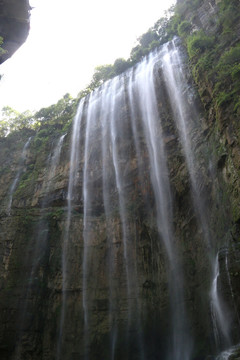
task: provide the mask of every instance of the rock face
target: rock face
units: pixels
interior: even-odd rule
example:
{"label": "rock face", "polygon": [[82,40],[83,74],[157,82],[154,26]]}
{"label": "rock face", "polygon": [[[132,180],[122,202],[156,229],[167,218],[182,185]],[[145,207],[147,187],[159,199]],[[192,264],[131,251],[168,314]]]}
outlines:
{"label": "rock face", "polygon": [[[217,1],[213,0],[209,1],[202,1],[200,2],[200,6],[195,9],[195,11],[192,11],[188,10],[185,15],[185,19],[190,22],[193,26],[194,31],[201,30],[199,29],[204,29],[205,32],[210,35],[214,33],[217,29],[218,11]],[[182,3],[180,2],[178,1],[178,3]]]}
{"label": "rock face", "polygon": [[[219,128],[211,101],[203,97],[201,102],[187,64],[188,59],[184,48],[176,39],[120,77],[109,82],[82,101],[72,127],[66,135],[59,126],[46,125],[38,132],[20,131],[0,140],[0,291],[0,357],[5,360],[127,359],[201,360],[213,357],[228,346],[239,343],[240,286],[240,227],[238,181],[239,164],[237,160],[239,142],[236,122],[231,123],[224,112],[220,118],[225,125]],[[199,16],[205,27],[208,20],[201,7]],[[221,318],[227,314],[225,328],[221,328]],[[213,6],[213,1],[201,6]]]}
{"label": "rock face", "polygon": [[0,35],[4,41],[2,46],[7,52],[0,57],[0,63],[4,62],[7,59],[24,43],[28,35],[29,31],[30,6],[28,0],[2,0],[0,4]]}
{"label": "rock face", "polygon": [[[156,102],[159,116],[154,133],[150,135],[141,119],[146,115],[130,85],[126,91],[123,78],[119,79],[118,100],[107,112],[108,96],[114,96],[118,83],[114,80],[82,103],[78,140],[74,143],[71,131],[63,137],[60,129],[48,126],[37,134],[20,132],[1,140],[1,236],[0,240],[1,268],[1,299],[0,354],[3,359],[85,359],[111,358],[120,359],[151,359],[184,357],[201,360],[216,352],[212,324],[210,291],[213,281],[212,260],[218,253],[219,275],[216,290],[229,312],[231,340],[239,341],[238,323],[239,303],[238,277],[239,271],[239,249],[238,223],[234,223],[227,191],[228,186],[222,175],[221,159],[211,151],[212,146],[208,132],[207,121],[197,95],[187,65],[181,62],[181,72],[184,76],[180,107],[175,107],[174,88],[169,87],[168,64],[163,54],[178,54],[185,60],[184,49],[179,45],[172,43],[158,55],[159,61],[153,73],[156,90]],[[161,207],[165,196],[155,187],[153,147],[163,143],[169,175],[172,209],[172,216],[168,206]],[[184,111],[192,130],[187,133],[193,150],[188,159],[177,119]],[[165,225],[159,217],[167,222],[171,218],[173,250],[169,250],[163,240],[166,235]],[[125,75],[130,79],[134,79],[136,88],[138,71]],[[74,174],[73,193],[69,191],[70,174]],[[114,113],[115,125],[111,125],[108,113]],[[157,206],[156,188],[162,202]],[[166,181],[165,174],[160,174],[161,181]],[[156,153],[161,156],[161,146]],[[76,171],[74,163],[80,164]],[[162,208],[169,213],[161,213]],[[152,95],[148,101],[152,104]],[[136,130],[138,137],[133,137]]]}

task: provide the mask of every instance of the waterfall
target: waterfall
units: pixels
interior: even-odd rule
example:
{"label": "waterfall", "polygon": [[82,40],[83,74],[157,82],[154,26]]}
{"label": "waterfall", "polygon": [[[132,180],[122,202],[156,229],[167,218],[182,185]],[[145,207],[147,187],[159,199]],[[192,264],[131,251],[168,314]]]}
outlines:
{"label": "waterfall", "polygon": [[[112,227],[111,216],[112,207],[111,204],[110,190],[111,186],[109,179],[109,161],[108,161],[110,154],[110,130],[106,123],[108,123],[110,114],[107,110],[107,104],[109,103],[109,99],[111,95],[110,90],[111,90],[110,81],[105,86],[103,90],[101,109],[101,122],[102,130],[101,128],[102,136],[102,178],[103,196],[104,210],[106,215],[107,245],[110,250],[109,261],[109,265],[107,270],[109,274],[113,274],[115,270],[114,260],[115,254],[112,247],[112,236],[114,236],[114,231]],[[109,326],[112,330],[109,342],[110,342],[110,359],[114,360],[115,354],[115,350],[117,334],[117,325],[114,310],[114,308],[116,305],[114,301],[113,287],[113,283],[112,276],[109,277],[108,281],[110,290],[109,295]]]}
{"label": "waterfall", "polygon": [[[48,158],[36,148],[31,157],[31,166],[28,166],[26,187],[22,193],[16,217],[8,216],[2,232],[8,247],[12,234],[8,238],[7,225],[11,221],[22,229],[25,226],[11,257],[1,251],[3,257],[4,277],[8,270],[23,269],[13,284],[16,288],[15,308],[20,308],[13,360],[37,354],[36,357],[80,360],[98,359],[120,360],[188,360],[207,357],[212,349],[212,340],[215,340],[218,351],[226,350],[217,356],[217,360],[229,359],[236,349],[225,350],[238,341],[236,321],[234,323],[232,314],[237,316],[237,265],[230,249],[223,253],[217,247],[229,238],[224,224],[218,228],[218,205],[213,196],[218,189],[213,177],[209,180],[208,149],[203,137],[203,122],[199,113],[197,97],[184,59],[184,52],[176,39],[156,49],[128,71],[104,83],[80,101],[70,134],[55,138],[50,147],[50,141],[42,141],[42,149],[51,149]],[[8,213],[11,212],[12,199],[24,170],[25,157],[31,139],[30,137],[24,146],[13,183],[10,184]],[[31,208],[27,208],[25,219],[21,220],[21,208],[32,193],[34,199],[26,202]],[[21,259],[20,265],[15,264],[15,254],[19,255],[26,248],[26,259]],[[22,290],[15,283],[23,281]],[[6,331],[12,331],[13,320]],[[0,285],[5,285],[5,278],[1,279]],[[6,290],[6,298],[13,293]],[[227,308],[228,301],[234,310]],[[45,172],[39,171],[44,164]]]}
{"label": "waterfall", "polygon": [[66,293],[68,286],[68,280],[67,276],[68,264],[67,260],[68,250],[69,231],[71,223],[72,204],[74,187],[77,181],[78,177],[79,158],[80,138],[80,132],[82,116],[84,101],[81,101],[79,105],[78,110],[75,117],[73,122],[73,126],[71,142],[70,162],[69,173],[69,178],[67,196],[67,216],[65,228],[63,236],[62,253],[61,261],[62,269],[62,297],[59,330],[57,344],[56,355],[56,359],[58,360],[61,358],[61,354],[63,338],[63,331],[65,318],[66,308]]}
{"label": "waterfall", "polygon": [[226,250],[225,255],[225,268],[226,270],[228,283],[230,291],[232,303],[234,310],[236,315],[238,328],[240,328],[240,320],[238,310],[236,305],[233,291],[232,284],[229,271],[229,264],[228,260],[229,256],[229,252],[227,248]]}
{"label": "waterfall", "polygon": [[215,342],[219,350],[223,344],[225,348],[231,346],[230,333],[230,328],[229,321],[227,317],[225,312],[224,305],[220,296],[218,287],[219,285],[218,283],[220,274],[219,273],[219,255],[218,253],[215,260],[214,273],[214,278],[212,283],[211,294],[211,311],[213,327],[214,332]]}
{"label": "waterfall", "polygon": [[[229,291],[227,292],[230,296],[228,307],[223,300],[221,294],[221,286],[219,286],[220,279],[219,258],[220,253],[218,252],[215,260],[214,273],[214,277],[211,290],[211,312],[213,327],[214,332],[215,342],[217,346],[217,350],[228,349],[228,350],[222,352],[216,359],[226,359],[240,346],[232,346],[234,343],[233,339],[234,327],[235,331],[239,332],[239,316],[235,301],[231,280],[229,272],[228,257],[228,248],[225,249],[221,250],[223,259],[224,267],[222,270],[224,271],[227,282],[227,286],[229,287]],[[236,319],[234,321],[233,315]]]}
{"label": "waterfall", "polygon": [[[122,241],[123,249],[123,271],[125,275],[126,287],[125,289],[128,312],[125,338],[125,342],[128,343],[131,329],[134,325],[133,314],[137,299],[136,280],[137,282],[136,267],[134,249],[129,243],[130,239],[129,224],[127,217],[126,184],[126,180],[123,172],[126,160],[126,154],[121,152],[121,143],[118,142],[124,130],[124,126],[121,122],[119,109],[126,107],[124,91],[125,85],[123,76],[122,78],[115,78],[112,82],[104,84],[102,88],[94,92],[90,96],[86,114],[86,125],[84,159],[83,180],[84,215],[83,226],[84,247],[83,258],[83,303],[85,334],[85,347],[88,348],[89,326],[89,308],[91,304],[91,296],[89,293],[88,285],[90,277],[89,272],[92,255],[91,252],[91,228],[92,222],[91,217],[95,215],[97,204],[97,197],[94,191],[94,186],[93,171],[100,165],[99,173],[101,177],[103,203],[107,227],[108,246],[110,252],[108,269],[109,273],[108,279],[109,285],[109,325],[112,329],[112,333],[110,337],[110,349],[111,357],[114,358],[117,333],[118,332],[116,302],[116,296],[111,275],[115,272],[115,262],[114,257],[116,257],[115,232],[112,226],[114,207],[111,201],[111,187],[114,186],[116,193],[114,200],[117,204],[121,226]],[[100,152],[96,146],[96,130],[100,136],[99,142]],[[107,169],[111,169],[110,180],[106,173]],[[140,327],[137,331],[141,332]]]}
{"label": "waterfall", "polygon": [[42,190],[43,198],[41,204],[41,210],[40,208],[41,215],[40,219],[36,226],[35,231],[35,241],[33,245],[33,249],[27,249],[31,254],[31,270],[28,278],[28,282],[25,294],[23,294],[23,302],[20,309],[21,311],[19,319],[19,328],[18,343],[15,352],[14,356],[14,360],[19,360],[22,348],[24,342],[23,338],[26,324],[24,324],[30,320],[26,319],[29,313],[31,313],[31,297],[34,290],[34,285],[38,282],[40,277],[37,271],[40,266],[41,262],[45,255],[46,249],[46,244],[48,236],[49,230],[49,226],[47,218],[44,215],[45,208],[49,202],[49,195],[60,159],[61,151],[64,139],[66,134],[60,137],[57,142],[54,148],[52,155],[50,155],[47,162],[45,178],[43,183]]}
{"label": "waterfall", "polygon": [[[222,352],[216,357],[216,360],[228,360],[234,357],[230,356],[236,353],[234,352],[238,351],[238,355],[239,353],[239,344],[235,346],[234,346],[229,349]],[[234,358],[236,358],[235,355]]]}
{"label": "waterfall", "polygon": [[[65,133],[64,135],[60,136],[60,137],[54,149],[52,156],[50,154],[49,159],[49,164],[47,167],[48,172],[43,186],[44,190],[43,189],[44,195],[44,202],[47,202],[48,200],[48,196],[51,189],[53,183],[54,177],[56,174],[56,169],[59,163],[62,147],[64,139],[66,135]],[[41,206],[44,207],[44,206],[45,205]]]}
{"label": "waterfall", "polygon": [[24,169],[24,163],[26,156],[28,147],[30,143],[31,139],[31,137],[29,137],[23,148],[20,159],[19,164],[19,168],[13,181],[10,187],[9,192],[9,198],[7,208],[7,212],[10,216],[12,203],[13,195],[14,191],[15,191],[20,178]]}
{"label": "waterfall", "polygon": [[199,172],[199,162],[195,154],[196,153],[197,141],[194,141],[194,136],[197,132],[201,131],[199,115],[192,100],[194,97],[193,89],[189,87],[180,52],[178,46],[176,46],[177,40],[174,40],[172,43],[163,45],[163,62],[162,66],[168,92],[174,115],[174,119],[177,125],[186,162],[190,177],[193,202],[198,221],[201,228],[208,253],[209,262],[212,269],[212,278],[210,294],[210,303],[215,342],[218,349],[224,343],[226,347],[230,345],[230,325],[227,317],[224,313],[225,310],[219,294],[218,287],[219,274],[218,255],[214,256],[215,249],[211,234],[208,216],[209,209],[206,204],[206,197],[200,181],[201,175]]}
{"label": "waterfall", "polygon": [[[93,245],[94,241],[94,217],[103,212],[106,229],[106,245],[108,254],[106,268],[106,279],[109,289],[108,309],[109,315],[109,358],[114,359],[117,346],[124,346],[126,359],[138,349],[140,359],[145,359],[145,342],[142,321],[137,258],[131,207],[131,192],[134,182],[138,183],[139,190],[142,194],[149,178],[155,203],[150,204],[146,194],[143,201],[147,210],[156,213],[156,224],[159,240],[159,246],[164,249],[166,256],[165,260],[168,271],[168,288],[170,300],[170,316],[169,343],[166,350],[166,358],[170,360],[189,360],[191,355],[191,338],[189,334],[186,310],[184,304],[184,288],[180,257],[176,248],[176,240],[174,235],[172,201],[166,152],[161,117],[158,110],[158,103],[154,78],[156,69],[160,67],[161,52],[156,51],[147,57],[138,65],[126,73],[107,82],[80,103],[73,125],[68,192],[68,207],[63,244],[62,267],[63,278],[62,293],[62,304],[57,359],[61,358],[66,306],[66,298],[68,266],[67,257],[72,208],[79,201],[78,184],[82,182],[83,218],[82,239],[83,243],[82,266],[82,303],[84,330],[84,347],[85,359],[91,359],[91,334],[94,318],[92,311],[94,302],[94,294],[101,290],[101,277],[94,273],[95,263]],[[119,290],[126,295],[121,304],[117,298]],[[123,307],[127,314],[125,322],[119,319]],[[80,144],[81,128],[85,129],[84,142]],[[146,177],[140,170],[141,166],[150,169]],[[122,273],[118,285],[116,279],[117,271]],[[84,159],[81,171],[80,156]],[[82,180],[78,175],[82,173]]]}
{"label": "waterfall", "polygon": [[99,89],[96,91],[91,93],[88,106],[86,122],[85,144],[84,157],[83,182],[83,197],[84,207],[83,230],[84,247],[83,254],[83,293],[82,298],[84,317],[84,339],[85,355],[85,359],[88,359],[89,325],[89,307],[88,284],[89,260],[91,244],[91,222],[90,218],[94,215],[94,201],[93,196],[94,192],[94,188],[92,185],[92,167],[96,160],[94,157],[92,160],[93,162],[90,161],[92,157],[91,154],[92,141],[95,141],[93,134],[97,125],[99,104],[100,103],[100,99],[98,95]]}
{"label": "waterfall", "polygon": [[[167,164],[166,162],[167,156],[164,148],[163,131],[161,127],[161,120],[158,113],[156,93],[154,81],[154,70],[159,60],[159,53],[151,53],[137,68],[131,79],[136,98],[140,107],[140,116],[142,120],[144,135],[147,145],[149,156],[151,176],[151,180],[155,197],[157,213],[157,224],[160,237],[164,244],[169,261],[169,286],[172,317],[172,339],[168,356],[169,359],[189,359],[191,351],[191,340],[187,334],[186,315],[183,303],[183,286],[181,272],[178,262],[176,249],[174,247],[174,237],[172,225],[173,221],[172,206],[172,202]],[[132,117],[134,113],[133,103],[130,103]],[[135,144],[139,144],[135,133]],[[139,151],[137,146],[137,156],[139,156]],[[131,119],[136,122],[137,118]],[[142,159],[138,159],[139,163]]]}
{"label": "waterfall", "polygon": [[200,121],[198,112],[194,104],[194,90],[189,86],[184,63],[178,46],[177,45],[178,40],[176,39],[171,42],[163,45],[162,64],[163,73],[175,121],[179,132],[180,138],[190,177],[193,201],[199,222],[203,232],[204,239],[208,248],[212,247],[210,231],[207,215],[207,208],[205,205],[206,200],[203,193],[199,180],[201,177],[199,173],[199,162],[196,156],[196,152],[197,142],[194,137],[197,132],[201,131]]}

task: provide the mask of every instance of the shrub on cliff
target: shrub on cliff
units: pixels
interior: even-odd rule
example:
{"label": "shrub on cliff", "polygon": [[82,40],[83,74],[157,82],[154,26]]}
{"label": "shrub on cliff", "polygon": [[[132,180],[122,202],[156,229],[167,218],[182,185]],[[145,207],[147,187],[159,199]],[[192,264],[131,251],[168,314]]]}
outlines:
{"label": "shrub on cliff", "polygon": [[36,130],[47,124],[57,126],[65,131],[67,126],[70,124],[74,116],[76,110],[77,100],[72,98],[69,94],[65,94],[57,103],[45,108],[40,109],[38,112],[34,113],[27,111],[20,113],[8,106],[4,107],[2,110],[2,116],[0,120],[0,137],[5,137],[12,132],[20,130],[24,128],[28,129],[32,129]]}
{"label": "shrub on cliff", "polygon": [[192,26],[188,21],[185,20],[181,22],[178,26],[178,33],[180,37],[184,37],[188,35],[190,33]]}
{"label": "shrub on cliff", "polygon": [[203,31],[200,31],[195,34],[192,35],[187,38],[187,47],[190,58],[192,58],[202,53],[213,46],[214,42],[214,37],[212,37],[205,35]]}
{"label": "shrub on cliff", "polygon": [[5,51],[2,47],[3,41],[3,39],[0,35],[0,56],[6,53],[6,49]]}

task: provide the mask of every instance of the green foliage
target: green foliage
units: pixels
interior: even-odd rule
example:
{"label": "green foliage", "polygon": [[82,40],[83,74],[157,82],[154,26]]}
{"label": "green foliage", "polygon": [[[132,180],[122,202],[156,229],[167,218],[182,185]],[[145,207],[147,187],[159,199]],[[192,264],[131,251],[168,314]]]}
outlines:
{"label": "green foliage", "polygon": [[[165,12],[165,16],[160,18],[149,30],[138,38],[136,46],[132,49],[129,60],[121,58],[116,59],[113,65],[111,64],[101,65],[96,67],[90,84],[83,90],[78,95],[77,99],[73,99],[68,93],[55,104],[41,109],[35,113],[27,112],[20,113],[9,107],[5,107],[2,111],[2,117],[0,120],[0,137],[4,137],[13,132],[25,128],[37,130],[45,126],[53,125],[58,128],[63,132],[66,132],[72,121],[79,100],[87,95],[94,89],[113,77],[122,73],[139,61],[152,50],[170,39],[177,34],[177,27],[180,21],[179,15],[174,13],[175,8],[173,5],[169,10]],[[45,140],[39,131],[34,141],[35,146],[39,149],[43,145]],[[3,40],[0,36],[0,47]],[[48,132],[50,131],[48,127]]]}
{"label": "green foliage", "polygon": [[158,40],[159,37],[155,29],[151,28],[145,33],[137,39],[141,47],[146,48],[148,48],[151,43],[156,40]]}
{"label": "green foliage", "polygon": [[232,93],[220,92],[216,97],[216,102],[218,106],[219,107],[220,107],[227,104],[228,103],[232,100],[232,95],[233,95]]}
{"label": "green foliage", "polygon": [[20,130],[24,128],[33,128],[34,118],[33,120],[33,115],[30,111],[26,111],[22,113],[20,113],[8,106],[7,106],[2,109],[2,117],[0,121],[0,137],[4,137],[11,133],[11,132]]}
{"label": "green foliage", "polygon": [[[231,113],[239,114],[240,110],[240,44],[236,37],[236,33],[240,19],[240,0],[222,0],[219,4],[219,9],[217,26],[217,30],[214,37],[208,36],[202,31],[189,35],[190,28],[185,19],[185,15],[192,7],[201,5],[201,1],[193,1],[187,0],[177,5],[176,10],[181,20],[178,26],[178,33],[185,41],[190,58],[195,80],[200,87],[205,88],[208,83],[210,91],[209,94],[212,94],[212,101],[216,109],[221,108],[221,110],[231,108]],[[214,14],[212,19],[212,23],[216,24],[216,15]],[[197,21],[193,16],[192,22]]]}
{"label": "green foliage", "polygon": [[38,130],[37,137],[39,138],[43,138],[47,136],[48,135],[48,131],[45,127],[43,130],[42,128],[39,132]]}
{"label": "green foliage", "polygon": [[198,62],[196,64],[193,68],[193,74],[196,81],[198,81],[204,72],[205,75],[206,73],[207,78],[212,72],[212,65],[214,57],[214,52],[212,51],[208,51],[198,58]]}
{"label": "green foliage", "polygon": [[231,76],[233,81],[239,81],[240,77],[240,62],[236,64],[234,64],[231,68]]}
{"label": "green foliage", "polygon": [[4,107],[2,110],[2,117],[0,120],[0,137],[5,137],[12,132],[21,130],[25,128],[37,130],[38,129],[46,124],[51,125],[56,125],[60,128],[65,128],[70,124],[73,117],[75,113],[77,104],[77,100],[72,98],[69,94],[67,94],[55,104],[50,106],[46,108],[43,108],[34,114],[33,112],[27,111],[20,113],[8,106]]}
{"label": "green foliage", "polygon": [[6,53],[7,51],[2,48],[2,45],[4,41],[2,37],[0,35],[0,56]]}
{"label": "green foliage", "polygon": [[[220,107],[229,103],[232,102],[234,103],[234,111],[237,112],[238,108],[240,89],[240,43],[234,47],[231,47],[229,50],[225,51],[218,62],[217,67],[216,65],[217,73],[216,78],[217,80],[214,88],[217,101],[217,105]],[[227,92],[227,88],[229,91]]]}
{"label": "green foliage", "polygon": [[123,58],[120,58],[116,59],[113,65],[114,72],[117,76],[118,75],[122,73],[128,69],[130,65],[130,64],[131,63]]}
{"label": "green foliage", "polygon": [[188,21],[185,20],[181,22],[178,26],[178,32],[179,36],[184,37],[190,33],[192,26]]}
{"label": "green foliage", "polygon": [[22,190],[27,189],[34,180],[36,180],[36,175],[34,171],[27,171],[26,174],[25,172],[21,178],[16,191],[15,194],[15,196],[19,196],[21,194]]}
{"label": "green foliage", "polygon": [[79,99],[79,100],[85,97],[92,91],[90,87],[89,86],[83,90],[81,90],[78,94],[77,99]]}
{"label": "green foliage", "polygon": [[151,51],[155,48],[172,39],[177,33],[177,28],[179,21],[179,16],[174,14],[174,7],[172,7],[166,12],[165,17],[160,18],[154,25],[154,26],[145,33],[140,37],[138,39],[138,44],[132,49],[130,54],[130,58],[132,65],[133,65],[139,61]]}
{"label": "green foliage", "polygon": [[138,62],[152,50],[158,46],[171,39],[178,32],[176,31],[179,19],[177,15],[174,15],[174,6],[172,6],[166,13],[164,17],[160,18],[148,31],[140,36],[137,40],[137,44],[132,48],[129,59],[120,58],[116,59],[113,65],[109,64],[98,66],[96,67],[91,81],[86,90],[92,90],[101,85],[106,81],[112,78],[117,75],[119,75]]}
{"label": "green foliage", "polygon": [[205,35],[203,31],[200,31],[188,37],[187,40],[187,45],[188,53],[191,59],[197,55],[201,54],[208,49],[209,49],[213,46],[214,42],[214,38],[209,36]]}
{"label": "green foliage", "polygon": [[116,59],[113,65],[110,64],[98,66],[96,67],[90,84],[88,88],[86,88],[92,90],[101,85],[106,81],[112,78],[117,75],[121,74],[122,73],[131,66],[131,62],[126,60],[123,58],[120,58]]}
{"label": "green foliage", "polygon": [[144,49],[144,48],[140,46],[140,44],[136,46],[132,49],[132,50],[130,54],[130,58],[133,65],[134,64],[140,61],[143,57],[147,55],[148,51],[148,49]]}
{"label": "green foliage", "polygon": [[224,67],[240,63],[240,44],[239,44],[234,47],[232,47],[222,55],[218,65],[218,67]]}
{"label": "green foliage", "polygon": [[90,89],[92,90],[97,87],[99,86],[105,81],[111,78],[115,75],[113,67],[113,65],[109,64],[105,64],[107,65],[102,65],[98,66],[95,68],[91,83],[90,84]]}
{"label": "green foliage", "polygon": [[[215,97],[214,100],[219,107],[225,104],[234,103],[234,109],[239,112],[240,70],[240,44],[234,44],[235,38],[235,34],[232,28],[232,24],[237,24],[240,18],[240,0],[222,0],[219,4],[219,27],[216,37],[206,35],[203,31],[199,31],[191,35],[192,25],[185,17],[186,13],[193,12],[202,5],[204,0],[184,0],[171,7],[150,29],[139,37],[131,52],[129,60],[119,58],[112,64],[101,65],[96,67],[90,84],[78,94],[78,99],[72,99],[68,93],[55,104],[40,110],[34,114],[27,112],[20,114],[9,108],[5,108],[5,112],[3,117],[0,121],[0,136],[5,136],[11,132],[25,127],[30,128],[39,129],[46,125],[53,125],[66,132],[72,121],[79,99],[86,96],[94,89],[113,77],[122,73],[139,61],[153,49],[170,40],[177,34],[182,37],[185,41],[192,64],[195,79],[198,83],[204,78],[213,84]],[[40,129],[37,135],[35,141],[36,146],[39,147],[43,145],[46,134],[43,137]],[[195,14],[191,21],[195,22]],[[229,49],[229,45],[233,44]]]}
{"label": "green foliage", "polygon": [[34,144],[35,148],[39,148],[38,149],[42,146],[43,142],[43,140],[41,138],[37,137],[35,137],[34,140]]}
{"label": "green foliage", "polygon": [[236,102],[234,108],[234,112],[238,114],[239,116],[240,114],[240,98],[239,101]]}
{"label": "green foliage", "polygon": [[48,218],[56,220],[60,220],[61,219],[63,214],[64,214],[64,209],[60,208],[55,209],[53,212],[47,214]]}
{"label": "green foliage", "polygon": [[159,41],[156,40],[152,41],[153,42],[149,45],[149,49],[152,50],[158,47],[159,45]]}
{"label": "green foliage", "polygon": [[46,123],[51,124],[58,124],[62,125],[69,121],[72,117],[74,115],[75,107],[75,101],[69,94],[65,94],[62,99],[60,99],[57,103],[50,106],[46,108],[43,108],[37,112],[36,113],[34,117],[36,123],[38,124],[42,124]]}

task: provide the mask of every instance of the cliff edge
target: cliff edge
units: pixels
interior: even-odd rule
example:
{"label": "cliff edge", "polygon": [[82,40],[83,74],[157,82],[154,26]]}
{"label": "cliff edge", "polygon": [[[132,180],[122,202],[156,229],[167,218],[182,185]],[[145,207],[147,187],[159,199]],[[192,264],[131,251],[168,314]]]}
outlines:
{"label": "cliff edge", "polygon": [[7,51],[0,56],[0,64],[7,60],[8,58],[12,56],[15,51],[26,41],[29,32],[30,24],[30,10],[31,8],[28,0],[0,0],[0,35],[3,39],[3,43],[2,48]]}

